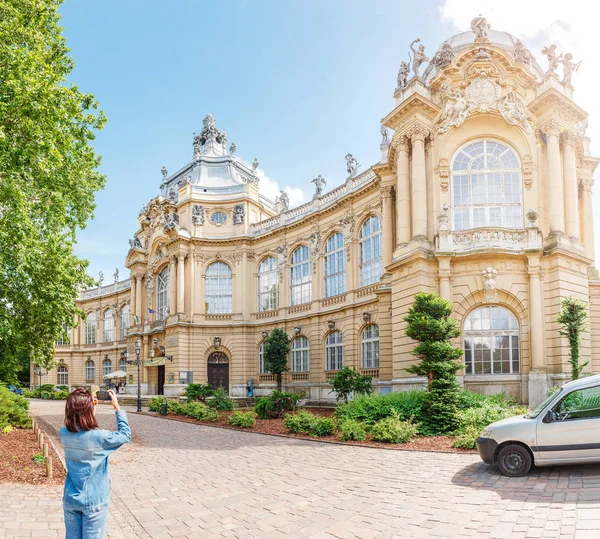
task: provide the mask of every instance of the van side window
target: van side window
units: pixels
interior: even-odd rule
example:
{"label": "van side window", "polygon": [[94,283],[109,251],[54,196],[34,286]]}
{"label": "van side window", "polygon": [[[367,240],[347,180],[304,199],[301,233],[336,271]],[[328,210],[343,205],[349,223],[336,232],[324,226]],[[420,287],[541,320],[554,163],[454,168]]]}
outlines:
{"label": "van side window", "polygon": [[588,418],[600,418],[600,386],[574,391],[570,393],[560,402],[555,410],[557,414],[557,418],[560,420],[583,419]]}

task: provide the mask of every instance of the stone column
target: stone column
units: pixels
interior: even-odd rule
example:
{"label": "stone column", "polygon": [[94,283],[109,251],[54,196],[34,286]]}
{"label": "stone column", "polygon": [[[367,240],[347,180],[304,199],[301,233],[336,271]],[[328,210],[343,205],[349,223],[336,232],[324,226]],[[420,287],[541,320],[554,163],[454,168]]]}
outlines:
{"label": "stone column", "polygon": [[453,302],[450,282],[451,278],[451,263],[449,258],[438,258],[439,266],[438,270],[439,282],[439,293],[441,297],[451,302]]}
{"label": "stone column", "polygon": [[564,190],[565,220],[565,231],[568,237],[579,239],[580,235],[579,227],[578,198],[577,172],[575,150],[575,134],[568,132],[563,137],[563,168]]}
{"label": "stone column", "polygon": [[411,189],[412,231],[412,239],[427,237],[427,203],[426,172],[424,142],[428,134],[428,130],[423,126],[416,124],[407,135],[411,139],[412,149]]}
{"label": "stone column", "polygon": [[175,255],[172,255],[169,260],[170,267],[169,282],[170,286],[169,305],[169,314],[174,315],[177,311],[176,307],[177,289],[177,260]]}
{"label": "stone column", "polygon": [[547,139],[547,148],[548,206],[548,217],[550,234],[562,234],[564,231],[564,220],[563,189],[561,175],[561,162],[559,136],[560,125],[556,122],[552,121],[544,128]]}
{"label": "stone column", "polygon": [[185,259],[186,255],[180,252],[177,256],[177,313],[180,314],[184,313],[184,304],[185,278]]}
{"label": "stone column", "polygon": [[536,256],[531,256],[528,261],[529,289],[529,319],[530,341],[531,367],[529,375],[529,403],[530,407],[536,406],[545,399],[548,386],[545,364],[544,353],[544,331],[543,308],[543,296],[542,291],[540,258]]}
{"label": "stone column", "polygon": [[593,216],[592,193],[594,183],[593,178],[582,178],[579,182],[582,200],[583,226],[582,237],[586,256],[592,260],[595,259],[594,237]]}
{"label": "stone column", "polygon": [[[135,275],[132,274],[130,277],[131,288],[130,291],[130,296],[131,314],[135,315],[136,313],[137,315],[136,309],[137,311],[136,294],[136,279]],[[127,322],[129,323],[132,321],[130,320]]]}
{"label": "stone column", "polygon": [[190,291],[189,295],[190,299],[189,306],[189,320],[193,322],[193,318],[195,313],[195,308],[196,304],[195,299],[195,291],[196,287],[195,278],[195,249],[193,244],[190,247],[189,261],[190,260],[189,266],[190,282]]}
{"label": "stone column", "polygon": [[391,264],[393,251],[393,224],[392,187],[388,185],[380,187],[380,194],[382,201],[382,215],[383,219],[382,242],[382,253],[383,271],[386,272],[386,268]]}
{"label": "stone column", "polygon": [[396,197],[397,225],[396,244],[400,245],[409,244],[411,237],[411,216],[410,193],[410,176],[408,151],[409,153],[408,143],[406,137],[402,136],[397,143],[397,161],[396,165],[397,171]]}
{"label": "stone column", "polygon": [[135,278],[136,280],[136,292],[135,311],[135,315],[139,317],[141,322],[142,316],[142,302],[143,274],[136,274]]}

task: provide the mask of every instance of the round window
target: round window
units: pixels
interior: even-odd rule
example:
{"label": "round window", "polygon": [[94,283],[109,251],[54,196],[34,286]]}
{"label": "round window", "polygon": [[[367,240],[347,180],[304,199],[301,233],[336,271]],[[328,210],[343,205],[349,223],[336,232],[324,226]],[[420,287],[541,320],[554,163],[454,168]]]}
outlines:
{"label": "round window", "polygon": [[224,213],[220,212],[215,212],[213,213],[212,213],[210,218],[213,223],[217,225],[219,225],[223,224],[226,220],[226,216]]}

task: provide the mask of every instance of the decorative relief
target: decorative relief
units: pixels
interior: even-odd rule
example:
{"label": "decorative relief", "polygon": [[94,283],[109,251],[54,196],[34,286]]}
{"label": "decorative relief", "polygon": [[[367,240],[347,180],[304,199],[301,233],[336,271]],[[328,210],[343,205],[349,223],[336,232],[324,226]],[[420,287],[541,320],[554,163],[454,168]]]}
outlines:
{"label": "decorative relief", "polygon": [[530,65],[532,56],[530,51],[526,47],[521,40],[517,39],[514,46],[513,53],[514,58],[516,62],[522,63],[526,65]]}
{"label": "decorative relief", "polygon": [[287,258],[288,254],[288,249],[283,241],[276,247],[275,251],[277,259],[277,268],[279,275],[279,279],[281,283],[283,280],[284,272]]}
{"label": "decorative relief", "polygon": [[528,134],[533,134],[533,130],[531,126],[531,117],[527,112],[525,107],[521,101],[517,98],[512,90],[499,100],[497,106],[500,113],[509,124],[519,126]]}
{"label": "decorative relief", "polygon": [[389,186],[381,186],[380,189],[380,196],[382,200],[386,200],[392,198],[393,187],[388,185]]}
{"label": "decorative relief", "polygon": [[236,204],[233,208],[233,223],[236,224],[243,224],[245,220],[245,208],[244,204]]}
{"label": "decorative relief", "polygon": [[141,241],[139,238],[137,233],[135,233],[132,239],[129,240],[130,248],[135,249],[143,249],[143,246]]}
{"label": "decorative relief", "polygon": [[509,232],[493,230],[487,230],[485,231],[477,231],[461,234],[459,233],[453,234],[453,243],[457,245],[466,245],[490,242],[500,242],[508,244],[519,244],[525,242],[525,234],[518,232]]}
{"label": "decorative relief", "polygon": [[525,187],[527,190],[531,189],[533,182],[533,163],[532,159],[530,155],[525,155],[523,159],[523,179]]}
{"label": "decorative relief", "polygon": [[168,253],[166,247],[163,243],[161,243],[153,256],[150,264],[153,270],[159,263],[160,262],[168,257]]}
{"label": "decorative relief", "polygon": [[419,140],[424,142],[426,138],[430,135],[430,130],[425,126],[419,123],[415,123],[417,124],[412,125],[409,129],[405,134],[411,141]]}
{"label": "decorative relief", "polygon": [[579,178],[578,184],[580,193],[587,193],[591,195],[593,188],[594,184],[594,180],[591,178]]}
{"label": "decorative relief", "polygon": [[351,244],[353,240],[355,224],[355,219],[351,212],[347,212],[344,218],[341,219],[340,222],[343,230],[344,242],[346,249],[347,260],[350,261],[351,257]]}
{"label": "decorative relief", "polygon": [[466,96],[468,101],[472,108],[482,112],[485,112],[495,107],[500,94],[500,88],[497,82],[491,80],[487,71],[485,70],[481,70],[477,78],[470,83],[466,90]]}
{"label": "decorative relief", "polygon": [[454,52],[450,43],[447,41],[443,43],[443,44],[432,60],[432,62],[436,67],[440,68],[445,66],[451,63],[454,57]]}
{"label": "decorative relief", "polygon": [[443,192],[448,192],[449,188],[450,169],[448,160],[445,158],[441,158],[439,164],[438,170],[440,179],[440,187]]}
{"label": "decorative relief", "polygon": [[437,131],[442,134],[446,132],[452,127],[459,127],[465,120],[469,112],[471,106],[468,102],[463,91],[459,89],[456,89],[446,94],[446,103],[437,124]]}
{"label": "decorative relief", "polygon": [[203,205],[193,205],[192,212],[192,224],[203,226],[205,222],[205,211]]}
{"label": "decorative relief", "polygon": [[482,272],[484,295],[486,302],[494,302],[497,298],[496,281],[498,273],[495,269],[491,267],[486,267]]}
{"label": "decorative relief", "polygon": [[312,260],[313,266],[313,273],[317,274],[316,273],[317,269],[317,260],[320,252],[321,242],[321,234],[318,229],[314,228],[309,238],[309,243],[310,255]]}
{"label": "decorative relief", "polygon": [[194,258],[197,262],[204,266],[208,261],[215,260],[226,260],[237,266],[243,257],[243,253],[239,251],[234,251],[223,253],[217,252],[216,254],[208,253],[195,253]]}

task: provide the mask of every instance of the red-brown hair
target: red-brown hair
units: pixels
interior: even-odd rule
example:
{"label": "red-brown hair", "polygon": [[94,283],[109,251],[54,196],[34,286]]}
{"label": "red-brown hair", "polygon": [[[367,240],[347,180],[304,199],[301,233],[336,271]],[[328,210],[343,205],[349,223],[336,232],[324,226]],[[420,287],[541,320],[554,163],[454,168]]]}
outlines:
{"label": "red-brown hair", "polygon": [[73,432],[88,431],[99,427],[94,414],[94,401],[92,396],[88,390],[84,388],[78,388],[71,393],[67,399],[65,406],[65,425],[68,431]]}

